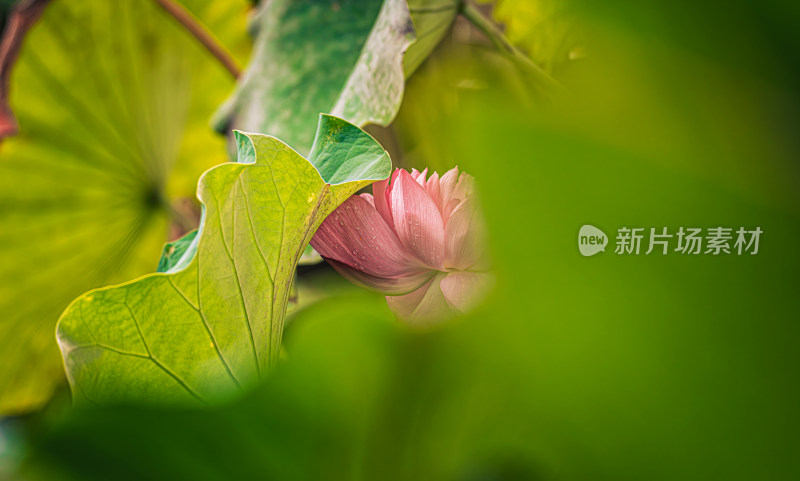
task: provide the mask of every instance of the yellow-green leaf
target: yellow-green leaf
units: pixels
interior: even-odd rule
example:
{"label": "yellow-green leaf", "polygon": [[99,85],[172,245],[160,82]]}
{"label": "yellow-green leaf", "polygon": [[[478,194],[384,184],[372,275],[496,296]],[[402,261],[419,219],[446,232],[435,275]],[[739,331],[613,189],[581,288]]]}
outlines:
{"label": "yellow-green leaf", "polygon": [[[73,298],[90,289],[122,281],[152,271],[166,237],[171,198],[191,195],[199,175],[209,167],[227,159],[224,141],[208,127],[210,115],[234,85],[234,79],[183,27],[152,1],[130,0],[54,0],[28,34],[10,80],[10,103],[19,124],[18,136],[4,140],[0,152],[0,353],[0,414],[19,412],[42,404],[64,376],[54,332],[58,316]],[[182,0],[183,5],[243,62],[249,44],[245,31],[247,0],[224,2]]]}
{"label": "yellow-green leaf", "polygon": [[307,160],[277,138],[258,134],[237,134],[239,162],[220,165],[203,174],[198,187],[198,197],[205,206],[200,231],[169,272],[148,275],[123,285],[91,291],[73,302],[59,322],[58,336],[75,401],[105,404],[111,402],[172,403],[209,402],[230,396],[264,376],[278,359],[288,298],[297,262],[320,223],[346,198],[373,181],[387,178],[391,169],[390,157],[376,141],[357,127],[335,117],[321,116],[315,141]]}

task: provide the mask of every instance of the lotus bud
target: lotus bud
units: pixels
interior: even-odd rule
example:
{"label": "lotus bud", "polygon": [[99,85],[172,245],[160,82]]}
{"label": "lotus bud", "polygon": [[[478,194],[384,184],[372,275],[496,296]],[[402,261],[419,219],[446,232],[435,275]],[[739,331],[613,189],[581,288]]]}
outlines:
{"label": "lotus bud", "polygon": [[468,310],[481,300],[491,285],[491,276],[488,272],[485,244],[485,228],[478,211],[473,178],[455,167],[440,177],[435,171],[429,178],[426,170],[422,172],[397,169],[390,178],[373,184],[373,194],[354,195],[327,217],[310,243],[337,271],[353,282],[385,295],[390,308],[400,318],[410,323],[430,323]]}

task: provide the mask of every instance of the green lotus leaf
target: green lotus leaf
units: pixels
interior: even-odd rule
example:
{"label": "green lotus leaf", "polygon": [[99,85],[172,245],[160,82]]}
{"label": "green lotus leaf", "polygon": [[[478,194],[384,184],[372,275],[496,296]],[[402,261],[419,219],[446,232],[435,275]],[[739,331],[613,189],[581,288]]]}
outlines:
{"label": "green lotus leaf", "polygon": [[[10,79],[10,103],[20,129],[16,137],[5,139],[0,150],[0,353],[0,414],[19,412],[39,406],[65,378],[54,332],[58,316],[74,298],[87,290],[133,278],[152,271],[154,261],[167,237],[171,200],[192,195],[200,173],[228,159],[224,141],[209,126],[209,118],[233,87],[235,79],[179,23],[150,0],[59,0],[51,2],[25,39]],[[250,49],[246,29],[247,0],[220,2],[181,0],[181,4],[242,62]]]}
{"label": "green lotus leaf", "polygon": [[[394,119],[402,100],[404,85],[404,66],[408,74],[419,65],[445,33],[458,9],[458,2],[451,0],[433,6],[430,0],[411,1],[411,13],[405,0],[370,0],[352,1],[330,0],[272,0],[261,3],[253,24],[255,38],[254,55],[234,94],[218,113],[215,123],[222,132],[230,127],[250,131],[266,132],[281,138],[302,153],[307,153],[314,138],[316,117],[320,113],[334,114],[360,126],[372,123],[386,125]],[[410,47],[415,37],[414,23],[425,29],[419,33],[419,42]],[[404,53],[408,49],[408,55],[404,63]]]}
{"label": "green lotus leaf", "polygon": [[76,402],[106,403],[121,402],[164,403],[211,402],[231,396],[264,376],[278,359],[287,304],[297,262],[322,220],[350,195],[374,181],[388,178],[392,165],[388,155],[378,143],[359,128],[340,119],[323,115],[308,160],[278,139],[265,135],[236,133],[239,162],[220,165],[206,172],[199,182],[198,197],[205,207],[200,230],[183,255],[168,272],[151,274],[122,285],[91,291],[74,301],[60,319],[57,331],[67,373]]}

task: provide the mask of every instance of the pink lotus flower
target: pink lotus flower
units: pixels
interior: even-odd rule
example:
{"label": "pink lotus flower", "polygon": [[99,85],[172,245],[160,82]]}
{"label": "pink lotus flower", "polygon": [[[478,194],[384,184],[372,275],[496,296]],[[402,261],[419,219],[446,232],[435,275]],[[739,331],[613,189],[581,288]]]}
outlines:
{"label": "pink lotus flower", "polygon": [[401,318],[411,322],[423,322],[440,319],[457,312],[466,311],[481,299],[491,282],[487,267],[484,244],[484,227],[476,209],[473,178],[456,167],[440,177],[435,171],[426,181],[427,169],[422,172],[397,169],[389,179],[375,183],[373,187],[374,197],[368,194],[354,195],[327,217],[310,243],[334,268],[351,281],[384,294],[391,309]]}

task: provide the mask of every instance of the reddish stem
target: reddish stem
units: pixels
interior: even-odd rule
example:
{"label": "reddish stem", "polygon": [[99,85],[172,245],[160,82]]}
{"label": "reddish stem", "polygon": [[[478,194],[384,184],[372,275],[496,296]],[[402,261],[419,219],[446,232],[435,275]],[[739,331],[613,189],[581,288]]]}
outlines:
{"label": "reddish stem", "polygon": [[171,0],[154,0],[159,6],[173,17],[201,43],[229,72],[236,80],[240,75],[240,69],[233,57],[201,23],[201,22],[182,6]]}
{"label": "reddish stem", "polygon": [[18,131],[18,125],[14,115],[8,103],[11,72],[15,63],[27,32],[40,17],[50,0],[21,0],[11,10],[0,45],[0,139],[15,135]]}

